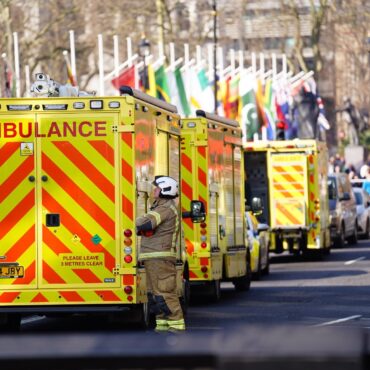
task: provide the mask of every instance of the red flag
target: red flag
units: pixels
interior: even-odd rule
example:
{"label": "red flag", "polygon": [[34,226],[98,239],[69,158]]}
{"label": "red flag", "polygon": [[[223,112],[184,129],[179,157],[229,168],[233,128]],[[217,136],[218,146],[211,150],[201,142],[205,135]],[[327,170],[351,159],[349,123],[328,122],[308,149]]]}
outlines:
{"label": "red flag", "polygon": [[117,77],[112,79],[111,83],[118,91],[121,85],[122,86],[131,86],[129,87],[135,88],[135,65],[132,66],[122,71],[120,75]]}

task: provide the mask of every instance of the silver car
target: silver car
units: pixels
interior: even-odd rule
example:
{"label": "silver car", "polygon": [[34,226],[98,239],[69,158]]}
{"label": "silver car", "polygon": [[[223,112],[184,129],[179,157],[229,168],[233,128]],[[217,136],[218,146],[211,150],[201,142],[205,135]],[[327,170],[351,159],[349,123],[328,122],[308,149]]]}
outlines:
{"label": "silver car", "polygon": [[366,239],[370,238],[370,206],[369,208],[370,201],[369,194],[363,189],[358,187],[354,187],[353,190],[356,200],[357,215],[358,225],[358,234]]}

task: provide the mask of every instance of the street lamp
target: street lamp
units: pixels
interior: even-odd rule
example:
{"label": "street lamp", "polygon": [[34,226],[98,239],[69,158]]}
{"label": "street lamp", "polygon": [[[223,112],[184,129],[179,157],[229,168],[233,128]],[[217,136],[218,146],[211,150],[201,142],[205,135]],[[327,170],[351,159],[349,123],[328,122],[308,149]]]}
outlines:
{"label": "street lamp", "polygon": [[150,54],[150,42],[146,39],[144,35],[143,35],[140,41],[139,46],[139,50],[138,52],[140,57],[142,57],[143,61],[143,67],[144,65],[142,76],[143,85],[145,93],[149,88],[149,85],[147,79],[146,63],[146,59]]}

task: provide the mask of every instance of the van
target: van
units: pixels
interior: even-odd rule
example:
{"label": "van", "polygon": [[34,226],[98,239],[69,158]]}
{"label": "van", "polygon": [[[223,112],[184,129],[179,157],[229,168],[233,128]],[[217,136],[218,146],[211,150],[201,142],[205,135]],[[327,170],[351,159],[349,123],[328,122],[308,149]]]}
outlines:
{"label": "van", "polygon": [[358,235],[358,224],[355,198],[350,181],[346,173],[337,173],[328,175],[328,188],[330,217],[330,229],[331,239],[335,247],[343,247],[346,240],[351,244],[356,244]]}

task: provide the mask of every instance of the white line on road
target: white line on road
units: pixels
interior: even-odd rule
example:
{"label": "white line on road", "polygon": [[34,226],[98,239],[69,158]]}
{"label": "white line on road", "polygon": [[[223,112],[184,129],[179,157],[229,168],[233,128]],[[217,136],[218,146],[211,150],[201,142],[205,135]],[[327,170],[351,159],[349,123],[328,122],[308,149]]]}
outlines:
{"label": "white line on road", "polygon": [[350,265],[354,263],[359,261],[364,260],[367,258],[363,256],[364,257],[360,257],[356,259],[348,261],[345,262],[344,265]]}
{"label": "white line on road", "polygon": [[336,320],[327,322],[320,324],[314,325],[315,327],[326,326],[335,324],[358,319],[362,317],[362,315],[353,315],[355,316],[351,316]]}
{"label": "white line on road", "polygon": [[29,317],[22,319],[21,323],[24,324],[30,323],[36,321],[42,320],[46,317],[44,316],[33,316]]}

